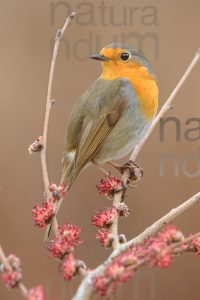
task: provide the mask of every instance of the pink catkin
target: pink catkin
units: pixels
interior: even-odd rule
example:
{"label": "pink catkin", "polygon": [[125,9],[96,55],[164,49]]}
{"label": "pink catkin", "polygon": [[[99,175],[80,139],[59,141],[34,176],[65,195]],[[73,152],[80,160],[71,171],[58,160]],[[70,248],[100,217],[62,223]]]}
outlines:
{"label": "pink catkin", "polygon": [[11,271],[6,271],[1,275],[1,279],[7,288],[12,289],[10,288],[15,288],[21,280],[22,278],[22,273],[18,271],[13,270]]}
{"label": "pink catkin", "polygon": [[115,207],[111,207],[109,208],[103,209],[96,212],[94,216],[92,218],[92,222],[91,220],[92,225],[94,225],[100,228],[108,228],[112,225],[114,220],[117,215],[117,209]]}
{"label": "pink catkin", "polygon": [[112,245],[113,236],[112,235],[110,231],[109,230],[99,229],[97,232],[96,237],[99,241],[102,246],[105,247],[111,247]]}
{"label": "pink catkin", "polygon": [[39,285],[29,290],[25,300],[44,300],[46,299],[44,289],[45,288],[41,285]]}
{"label": "pink catkin", "polygon": [[58,228],[58,235],[54,240],[50,240],[47,246],[47,249],[49,257],[51,257],[61,259],[67,254],[71,253],[74,249],[74,247],[81,243],[80,236],[82,229],[75,225],[69,224],[64,224],[64,226]]}
{"label": "pink catkin", "polygon": [[60,262],[59,266],[59,270],[61,273],[64,280],[70,281],[77,273],[77,261],[72,253],[64,257],[62,261]]}
{"label": "pink catkin", "polygon": [[33,210],[32,211],[33,218],[35,226],[38,226],[39,228],[43,228],[48,224],[49,224],[51,220],[55,213],[55,209],[54,207],[53,200],[51,199],[47,202],[42,203],[42,207],[35,205]]}
{"label": "pink catkin", "polygon": [[200,257],[200,236],[197,237],[192,240],[192,245],[195,247],[196,251],[196,255]]}
{"label": "pink catkin", "polygon": [[[168,225],[164,230],[154,236],[149,238],[145,241],[143,245],[131,247],[128,251],[122,253],[113,259],[113,260],[106,268],[103,274],[94,278],[93,283],[97,293],[101,296],[109,296],[114,292],[118,285],[123,283],[133,276],[135,272],[138,268],[138,266],[145,264],[151,267],[156,266],[160,268],[166,268],[170,266],[172,262],[172,250],[170,246],[174,243],[182,241],[183,237],[182,233],[174,227]],[[102,229],[98,231],[98,236],[96,237],[100,239],[101,244],[105,246],[106,239],[108,239],[110,232]],[[200,250],[200,239],[195,243]]]}
{"label": "pink catkin", "polygon": [[120,180],[115,177],[111,175],[107,175],[105,180],[102,179],[96,187],[100,194],[107,196],[113,195],[112,194],[116,191],[114,190],[118,190],[122,189],[122,184]]}

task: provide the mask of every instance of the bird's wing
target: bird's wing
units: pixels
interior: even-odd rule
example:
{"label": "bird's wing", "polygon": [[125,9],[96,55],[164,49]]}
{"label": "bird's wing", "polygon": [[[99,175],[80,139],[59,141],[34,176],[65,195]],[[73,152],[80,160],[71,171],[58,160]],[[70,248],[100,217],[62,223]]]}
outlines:
{"label": "bird's wing", "polygon": [[[110,133],[119,120],[122,115],[127,108],[128,104],[127,98],[121,91],[122,89],[120,81],[104,83],[101,79],[98,83],[98,88],[95,92],[96,85],[94,84],[93,88],[89,92],[90,97],[86,100],[84,97],[84,106],[80,103],[78,108],[77,105],[73,114],[76,115],[76,112],[79,112],[79,118],[76,123],[77,128],[74,128],[73,133],[72,132],[73,123],[70,123],[66,140],[66,144],[64,152],[66,158],[66,150],[73,144],[69,144],[72,134],[78,133],[74,141],[73,142],[76,148],[74,160],[69,169],[69,163],[63,162],[63,181],[71,185],[78,174],[88,162],[92,161],[104,142],[106,138]],[[79,109],[82,105],[82,111]]]}

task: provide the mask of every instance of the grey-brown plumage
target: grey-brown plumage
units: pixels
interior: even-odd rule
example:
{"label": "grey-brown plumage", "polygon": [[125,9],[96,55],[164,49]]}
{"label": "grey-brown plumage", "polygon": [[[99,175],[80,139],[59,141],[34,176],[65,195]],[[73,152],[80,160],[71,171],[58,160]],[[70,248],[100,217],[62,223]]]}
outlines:
{"label": "grey-brown plumage", "polygon": [[134,91],[129,81],[125,79],[105,80],[98,78],[75,105],[69,119],[62,162],[63,170],[62,183],[67,183],[70,185],[82,169],[86,167],[93,160],[99,163],[103,163],[112,159],[118,159],[124,156],[133,149],[149,126],[149,123],[138,112],[138,102]]}

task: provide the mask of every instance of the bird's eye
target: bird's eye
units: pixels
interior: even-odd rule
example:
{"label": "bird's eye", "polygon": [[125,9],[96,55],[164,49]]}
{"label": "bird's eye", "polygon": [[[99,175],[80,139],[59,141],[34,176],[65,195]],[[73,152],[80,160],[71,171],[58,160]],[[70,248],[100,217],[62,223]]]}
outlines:
{"label": "bird's eye", "polygon": [[120,58],[122,61],[126,61],[129,60],[130,56],[131,55],[127,52],[123,52],[120,56]]}

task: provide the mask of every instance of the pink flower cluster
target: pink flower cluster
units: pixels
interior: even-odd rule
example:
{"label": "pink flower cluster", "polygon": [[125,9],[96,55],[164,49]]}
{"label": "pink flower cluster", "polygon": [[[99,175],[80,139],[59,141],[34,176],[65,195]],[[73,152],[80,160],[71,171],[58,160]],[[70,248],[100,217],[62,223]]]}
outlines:
{"label": "pink flower cluster", "polygon": [[29,290],[27,295],[25,299],[26,300],[44,300],[46,299],[44,289],[42,285],[39,285]]}
{"label": "pink flower cluster", "polygon": [[183,241],[184,237],[181,231],[176,228],[176,227],[169,225],[164,228],[164,230],[159,233],[155,236],[150,238],[145,241],[143,247],[139,248],[140,251],[142,256],[146,258],[149,262],[150,267],[151,266],[157,266],[161,268],[166,268],[170,266],[173,260],[171,246],[173,243],[177,243]]}
{"label": "pink flower cluster", "polygon": [[[2,273],[0,277],[4,284],[5,284],[6,288],[10,288],[9,289],[17,287],[19,283],[20,283],[22,279],[22,275],[21,262],[19,258],[12,254],[7,257],[7,261],[9,265],[11,268],[11,270],[7,270],[3,264],[1,267],[1,271]],[[45,300],[46,298],[45,299],[44,289],[42,285],[40,285],[36,287],[29,290],[25,298],[27,300]]]}
{"label": "pink flower cluster", "polygon": [[6,269],[3,265],[2,276],[1,274],[1,279],[4,283],[7,288],[15,288],[21,280],[22,279],[22,275],[21,262],[19,258],[12,254],[7,258],[7,259],[12,269],[13,270],[6,270]]}
{"label": "pink flower cluster", "polygon": [[116,207],[114,206],[107,208],[102,209],[98,211],[93,215],[91,223],[100,229],[97,231],[96,238],[99,239],[101,245],[107,248],[111,247],[112,245],[113,239],[113,235],[112,235],[110,230],[109,229],[117,216],[127,216],[129,212],[129,210],[126,204],[122,203],[121,203]]}
{"label": "pink flower cluster", "polygon": [[33,218],[34,222],[34,225],[40,227],[38,228],[43,228],[48,224],[49,224],[55,214],[55,210],[54,203],[52,199],[51,198],[48,202],[44,202],[41,207],[37,205],[35,205],[33,210],[32,211]]}
{"label": "pink flower cluster", "polygon": [[167,226],[163,231],[152,237],[145,240],[143,245],[131,247],[128,251],[122,253],[114,258],[110,264],[108,264],[103,274],[94,278],[93,281],[96,291],[102,296],[108,296],[115,291],[116,287],[120,284],[127,281],[131,277],[132,277],[138,268],[143,265],[153,266],[157,266],[160,268],[164,268],[169,267],[172,262],[172,244],[178,243],[183,241],[183,234],[173,226]]}
{"label": "pink flower cluster", "polygon": [[78,261],[75,257],[73,253],[75,246],[76,246],[82,242],[80,239],[80,233],[83,231],[78,226],[70,224],[64,224],[64,226],[58,228],[58,234],[56,238],[48,242],[47,249],[49,257],[55,258],[60,260],[59,267],[59,269],[62,275],[65,280],[70,280],[77,274],[78,270]]}
{"label": "pink flower cluster", "polygon": [[38,228],[43,228],[47,226],[51,221],[55,214],[55,203],[59,200],[65,196],[65,187],[64,185],[60,185],[58,188],[55,184],[51,184],[49,187],[49,189],[52,194],[52,198],[47,201],[43,202],[41,208],[39,205],[35,205],[32,211],[33,218],[34,222],[34,225],[40,227]]}
{"label": "pink flower cluster", "polygon": [[115,177],[111,175],[107,175],[104,181],[103,178],[97,185],[97,190],[100,192],[98,193],[110,197],[108,198],[113,197],[114,193],[117,191],[121,190],[123,188],[122,185],[121,181]]}
{"label": "pink flower cluster", "polygon": [[112,206],[114,207],[107,208],[97,211],[96,212],[94,216],[92,218],[92,222],[91,220],[92,225],[94,225],[100,228],[108,228],[113,224],[114,220],[117,215],[117,211],[116,207]]}
{"label": "pink flower cluster", "polygon": [[78,262],[76,258],[75,258],[73,253],[70,253],[70,254],[64,257],[62,261],[61,261],[59,265],[59,269],[64,279],[65,280],[69,281],[70,280],[77,274],[78,270]]}
{"label": "pink flower cluster", "polygon": [[[73,253],[75,246],[81,243],[80,236],[81,230],[78,226],[70,224],[64,224],[64,226],[58,228],[57,236],[53,239],[48,242],[47,246],[47,250],[49,257],[54,258],[59,260],[59,269],[62,275],[65,280],[71,280],[77,273],[80,266],[80,262],[75,257]],[[35,225],[41,228],[45,227],[46,225],[50,223],[55,214],[56,207],[56,203],[65,196],[65,185],[60,185],[59,187],[55,184],[51,184],[49,187],[49,191],[51,192],[52,198],[47,201],[43,203],[41,207],[36,205],[32,211],[32,213]]]}
{"label": "pink flower cluster", "polygon": [[93,283],[97,292],[98,292],[101,297],[110,296],[115,290],[118,286],[125,282],[134,275],[134,273],[133,269],[129,268],[130,266],[134,265],[139,261],[134,253],[133,249],[131,249],[131,250],[121,254],[113,259],[112,263],[107,266],[105,271],[103,275],[95,277],[93,281]]}
{"label": "pink flower cluster", "polygon": [[58,236],[54,239],[49,241],[47,246],[47,250],[49,255],[49,257],[61,259],[66,255],[74,251],[74,247],[82,242],[80,239],[80,234],[82,231],[82,229],[75,225],[69,224],[64,224],[64,226],[58,228]]}
{"label": "pink flower cluster", "polygon": [[12,288],[16,287],[21,280],[22,279],[22,275],[21,272],[12,270],[13,271],[8,271],[4,272],[1,276],[1,279],[4,283],[7,288]]}
{"label": "pink flower cluster", "polygon": [[200,236],[197,237],[192,240],[192,246],[194,246],[196,251],[196,255],[200,257]]}
{"label": "pink flower cluster", "polygon": [[93,215],[91,223],[97,227],[100,228],[102,228],[97,231],[96,238],[99,239],[100,243],[103,247],[109,248],[112,247],[113,237],[109,229],[109,227],[113,224],[114,220],[118,213],[116,207],[113,206],[113,207],[106,208],[98,211]]}
{"label": "pink flower cluster", "polygon": [[102,246],[106,248],[108,248],[112,247],[113,240],[114,240],[113,236],[109,230],[101,229],[97,231],[96,237],[99,241],[101,245]]}

